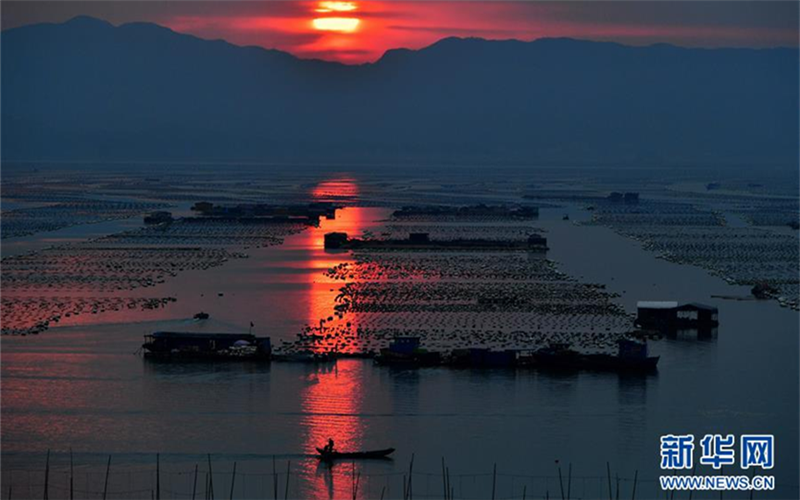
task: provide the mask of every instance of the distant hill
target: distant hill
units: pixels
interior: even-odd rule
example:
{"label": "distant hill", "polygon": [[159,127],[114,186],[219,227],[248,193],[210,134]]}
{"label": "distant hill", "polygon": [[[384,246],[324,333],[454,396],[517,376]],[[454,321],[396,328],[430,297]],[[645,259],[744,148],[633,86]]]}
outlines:
{"label": "distant hill", "polygon": [[544,164],[667,164],[678,163],[747,164],[795,164],[798,153],[798,49],[688,49],[667,45],[640,47],[566,39],[542,39],[531,42],[447,38],[421,50],[390,50],[376,63],[353,66],[298,58],[280,51],[199,39],[152,24],[134,23],[116,27],[94,18],[80,17],[62,24],[39,24],[2,32],[2,155],[5,160],[145,160],[377,161],[529,162]]}

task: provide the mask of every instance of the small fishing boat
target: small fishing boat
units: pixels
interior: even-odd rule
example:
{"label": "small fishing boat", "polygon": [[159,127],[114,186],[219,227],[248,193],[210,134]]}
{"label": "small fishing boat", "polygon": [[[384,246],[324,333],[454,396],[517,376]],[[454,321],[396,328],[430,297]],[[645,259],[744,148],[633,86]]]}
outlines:
{"label": "small fishing boat", "polygon": [[193,316],[194,319],[203,320],[207,319],[211,316],[207,313],[202,311],[197,313]]}
{"label": "small fishing boat", "polygon": [[389,455],[395,451],[394,447],[380,450],[367,451],[351,452],[327,451],[317,446],[318,456],[319,459],[329,461],[340,459],[383,459],[388,458]]}

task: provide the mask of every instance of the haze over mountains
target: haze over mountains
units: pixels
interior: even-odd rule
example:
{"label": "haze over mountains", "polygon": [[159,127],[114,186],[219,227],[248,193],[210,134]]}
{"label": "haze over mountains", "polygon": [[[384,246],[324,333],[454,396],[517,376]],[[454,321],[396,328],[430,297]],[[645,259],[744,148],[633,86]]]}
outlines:
{"label": "haze over mountains", "polygon": [[2,32],[2,155],[4,160],[166,160],[316,162],[518,162],[544,164],[773,164],[796,165],[798,150],[798,49],[688,49],[665,45],[641,47],[566,39],[542,39],[530,42],[448,38],[421,50],[391,50],[375,63],[356,66],[300,59],[283,52],[200,39],[151,24],[137,23],[118,26],[83,16],[65,23],[26,26]]}

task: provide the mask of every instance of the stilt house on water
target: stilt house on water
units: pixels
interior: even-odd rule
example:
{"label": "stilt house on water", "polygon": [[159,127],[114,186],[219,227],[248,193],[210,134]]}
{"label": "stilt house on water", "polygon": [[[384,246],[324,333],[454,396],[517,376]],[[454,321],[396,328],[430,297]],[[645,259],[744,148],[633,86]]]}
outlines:
{"label": "stilt house on water", "polygon": [[637,305],[638,314],[636,322],[640,327],[661,330],[675,330],[685,328],[712,328],[718,326],[718,308],[698,303],[689,303],[681,305],[673,301],[639,301]]}
{"label": "stilt house on water", "polygon": [[271,353],[271,342],[269,337],[260,337],[247,333],[209,333],[169,332],[159,331],[145,336],[145,342],[142,346],[146,357],[169,359],[239,360],[244,359],[270,359]]}

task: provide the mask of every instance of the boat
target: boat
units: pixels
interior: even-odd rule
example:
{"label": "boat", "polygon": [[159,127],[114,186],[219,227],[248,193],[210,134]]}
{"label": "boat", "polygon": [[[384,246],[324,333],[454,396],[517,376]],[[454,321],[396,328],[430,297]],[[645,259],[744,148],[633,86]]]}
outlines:
{"label": "boat", "polygon": [[202,311],[197,313],[194,316],[193,315],[194,319],[203,320],[207,319],[211,316],[207,313]]}
{"label": "boat", "polygon": [[385,449],[368,451],[346,452],[333,451],[331,452],[324,450],[323,448],[317,447],[316,449],[318,453],[317,457],[321,460],[330,461],[340,459],[387,459],[389,455],[395,451],[394,447]]}

